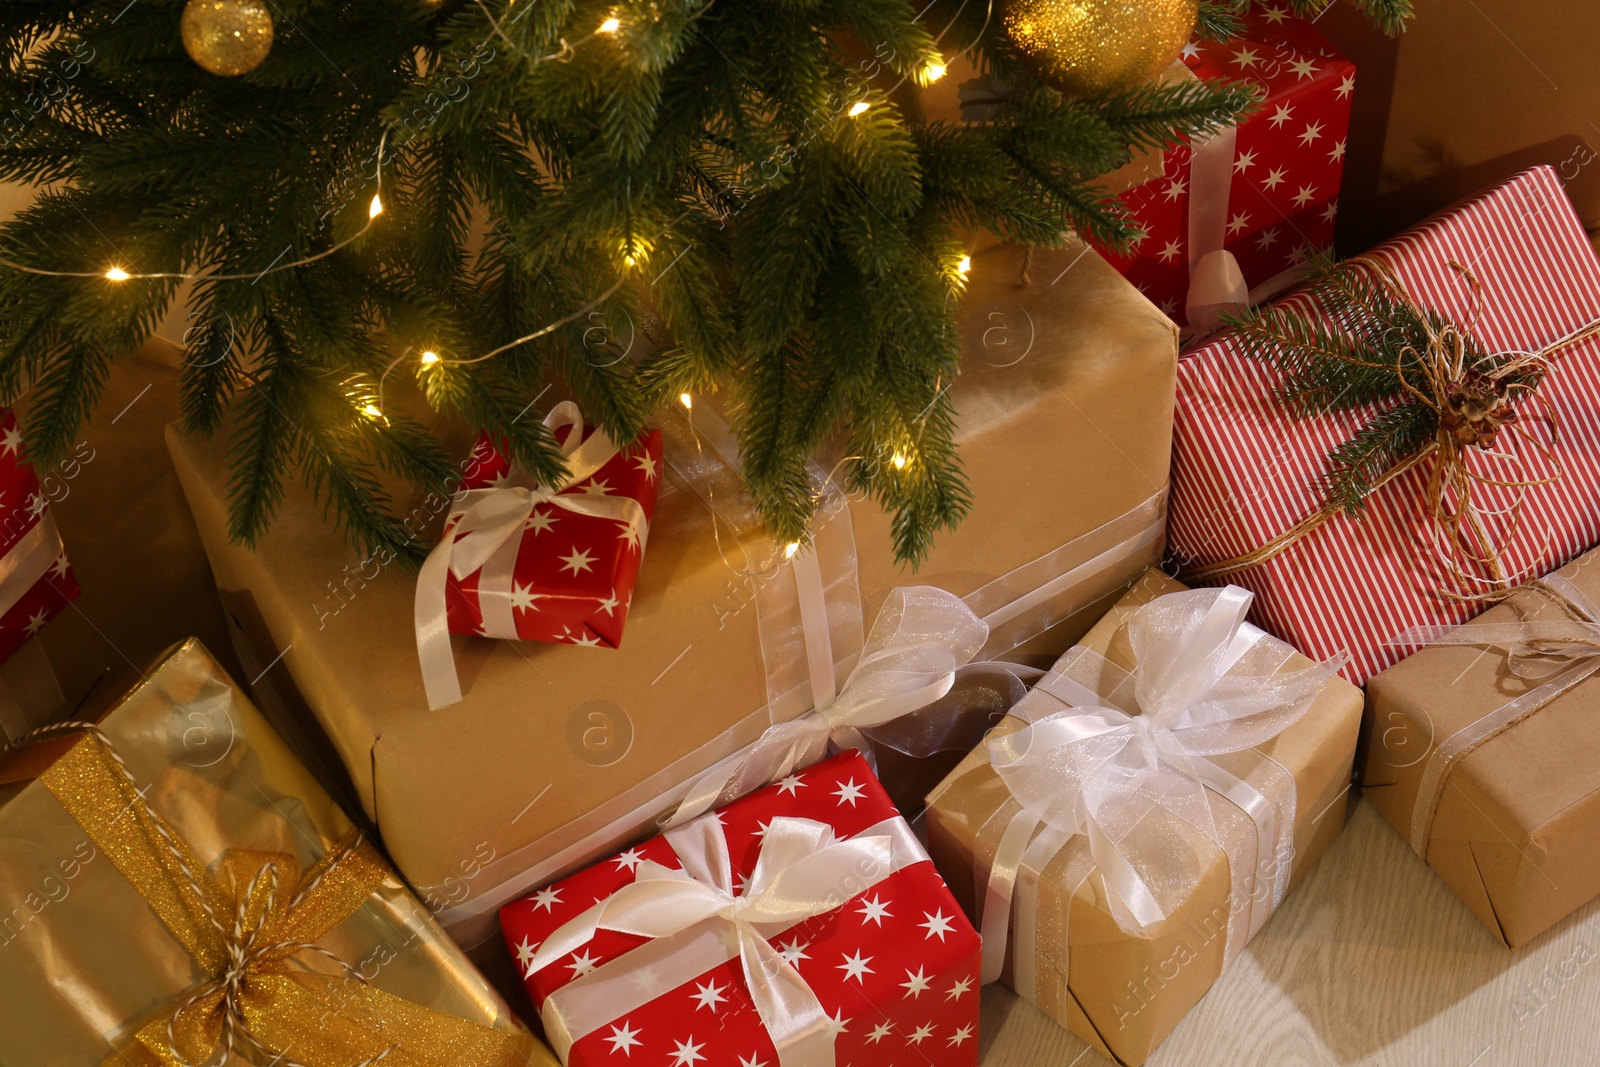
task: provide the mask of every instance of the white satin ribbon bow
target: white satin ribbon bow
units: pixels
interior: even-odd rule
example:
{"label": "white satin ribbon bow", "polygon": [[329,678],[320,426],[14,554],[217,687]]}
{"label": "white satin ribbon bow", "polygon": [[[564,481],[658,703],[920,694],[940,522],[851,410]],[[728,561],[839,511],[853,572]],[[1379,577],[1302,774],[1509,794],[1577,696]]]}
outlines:
{"label": "white satin ribbon bow", "polygon": [[842,841],[827,824],[801,818],[775,817],[766,830],[758,860],[746,887],[736,891],[721,820],[709,815],[665,835],[682,863],[682,871],[644,860],[635,868],[635,881],[556,930],[538,949],[526,970],[529,977],[587,946],[600,929],[652,939],[645,944],[569,982],[547,998],[541,1012],[547,1038],[564,1063],[574,1042],[644,1006],[660,994],[737,958],[754,1005],[775,1046],[781,1067],[834,1067],[835,1025],[805,979],[768,941],[798,924],[836,909],[900,870],[929,858],[904,821],[896,816]]}
{"label": "white satin ribbon bow", "polygon": [[513,574],[526,522],[537,505],[547,504],[578,514],[620,522],[630,526],[642,552],[649,531],[643,506],[631,497],[600,494],[567,494],[568,490],[596,474],[620,449],[599,426],[585,440],[583,419],[576,404],[566,400],[554,406],[543,422],[552,433],[562,427],[571,427],[559,448],[567,469],[566,476],[546,486],[523,479],[502,486],[464,491],[456,496],[442,538],[420,569],[415,600],[415,627],[427,698],[432,710],[458,702],[462,697],[450,642],[445,591],[452,577],[458,581],[481,569],[477,593],[487,635],[514,640],[518,636],[512,604]]}
{"label": "white satin ribbon bow", "polygon": [[[1022,810],[1010,814],[989,875],[982,916],[984,983],[998,979],[1004,962],[1008,930],[1014,921],[1018,939],[1013,968],[1019,992],[1030,993],[1035,900],[1017,893],[1019,873],[1033,880],[1074,835],[1083,834],[1109,894],[1111,912],[1122,929],[1136,934],[1161,921],[1193,892],[1204,869],[1173,854],[1173,819],[1188,824],[1225,849],[1206,795],[1208,789],[1228,797],[1251,817],[1257,829],[1256,864],[1230,854],[1234,887],[1259,905],[1243,915],[1239,939],[1230,923],[1229,958],[1266,918],[1287,889],[1288,869],[1274,870],[1270,894],[1252,894],[1251,874],[1293,842],[1294,779],[1279,768],[1266,792],[1211,761],[1265,743],[1301,718],[1344,659],[1280,674],[1291,649],[1244,621],[1253,594],[1232,586],[1167,594],[1132,612],[1126,627],[1137,665],[1130,675],[1086,648],[1069,654],[1037,688],[1068,709],[1034,719],[1027,727],[987,741],[991,763]],[[1027,718],[1032,696],[1016,709]],[[1130,715],[1117,700],[1140,711]]]}
{"label": "white satin ribbon bow", "polygon": [[841,750],[854,747],[871,754],[859,731],[881,726],[929,706],[950,692],[958,669],[968,664],[984,646],[989,628],[960,597],[936,587],[912,586],[894,589],[879,612],[859,660],[836,695],[801,717],[771,726],[737,759],[720,763],[698,777],[666,826],[676,826],[821,759],[831,742]]}

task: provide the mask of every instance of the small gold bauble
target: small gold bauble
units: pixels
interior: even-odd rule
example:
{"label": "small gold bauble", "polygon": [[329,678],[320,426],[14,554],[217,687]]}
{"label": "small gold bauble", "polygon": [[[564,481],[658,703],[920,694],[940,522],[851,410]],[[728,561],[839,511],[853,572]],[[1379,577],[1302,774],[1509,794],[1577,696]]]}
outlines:
{"label": "small gold bauble", "polygon": [[268,7],[262,0],[188,0],[181,18],[180,28],[183,45],[193,60],[209,73],[225,76],[237,76],[255,69],[266,58],[274,37],[274,27]]}
{"label": "small gold bauble", "polygon": [[1007,0],[1000,12],[1004,28],[1034,74],[1047,85],[1074,96],[1095,96],[1153,80],[1175,60],[1192,36],[1200,0]]}

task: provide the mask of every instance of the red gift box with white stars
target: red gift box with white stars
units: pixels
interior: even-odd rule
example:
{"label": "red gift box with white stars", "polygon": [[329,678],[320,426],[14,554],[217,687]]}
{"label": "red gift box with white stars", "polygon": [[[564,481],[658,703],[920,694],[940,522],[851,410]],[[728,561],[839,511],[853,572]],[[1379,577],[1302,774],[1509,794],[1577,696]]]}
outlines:
{"label": "red gift box with white stars", "polygon": [[[1268,286],[1299,266],[1310,253],[1332,247],[1356,69],[1305,21],[1289,15],[1286,0],[1255,5],[1244,19],[1242,33],[1226,43],[1194,39],[1183,53],[1183,62],[1200,80],[1254,83],[1266,101],[1239,124],[1222,247],[1235,256],[1250,290]],[[1177,323],[1186,324],[1185,299],[1189,288],[1192,154],[1186,145],[1166,152],[1161,174],[1118,196],[1147,234],[1127,255],[1101,248],[1104,257]]]}
{"label": "red gift box with white stars", "polygon": [[80,591],[48,509],[48,497],[34,469],[22,453],[22,434],[14,412],[0,407],[0,557],[4,557],[8,577],[0,582],[0,663],[9,658],[79,595]]}
{"label": "red gift box with white stars", "polygon": [[[627,522],[574,512],[550,503],[537,504],[524,525],[509,594],[519,639],[615,648],[620,644],[646,542]],[[663,443],[659,430],[650,430],[619,451],[592,476],[572,485],[557,495],[626,496],[638,501],[647,521],[653,520],[662,474]],[[454,633],[488,636],[479,599],[480,571],[446,584],[447,627]],[[481,438],[469,460],[463,485],[467,489],[485,489],[507,484],[512,472],[511,462],[485,438]],[[564,443],[570,427],[555,430],[556,441]],[[584,428],[585,439],[595,431],[592,426]]]}
{"label": "red gift box with white stars", "polygon": [[[929,860],[907,864],[822,915],[794,925],[767,940],[812,989],[827,1015],[838,1065],[974,1067],[978,1060],[980,940]],[[682,1067],[778,1067],[777,1051],[756,1010],[739,960],[735,958],[658,993],[644,1005],[576,1038],[565,1061],[572,1067],[648,1064]],[[601,929],[583,947],[529,976],[529,966],[540,944],[564,925],[635,881],[635,871],[647,860],[675,869],[684,866],[666,837],[657,837],[502,908],[500,918],[507,944],[537,1008],[556,991],[650,943],[643,937]],[[838,839],[851,838],[900,816],[862,757],[852,750],[730,804],[717,812],[740,894],[754,874],[766,832],[775,818],[792,817],[828,824]]]}

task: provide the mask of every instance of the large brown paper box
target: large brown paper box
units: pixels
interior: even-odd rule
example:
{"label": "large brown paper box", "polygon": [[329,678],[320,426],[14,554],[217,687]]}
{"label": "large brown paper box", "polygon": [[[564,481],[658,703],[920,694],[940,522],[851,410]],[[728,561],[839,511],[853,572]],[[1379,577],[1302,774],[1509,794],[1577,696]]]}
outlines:
{"label": "large brown paper box", "polygon": [[[1582,681],[1465,753],[1444,778],[1425,848],[1425,860],[1502,942],[1513,948],[1527,942],[1600,893],[1600,701],[1599,674]],[[1466,646],[1437,645],[1425,648],[1370,679],[1366,685],[1370,738],[1363,794],[1409,841],[1418,794],[1430,753],[1450,736],[1540,685],[1511,673],[1505,651]],[[1555,600],[1526,589],[1469,624],[1501,624],[1569,618]],[[1600,603],[1600,552],[1591,551],[1557,572],[1576,586],[1593,602]]]}
{"label": "large brown paper box", "polygon": [[[494,932],[494,907],[645,834],[699,771],[751,744],[771,722],[751,587],[730,571],[703,505],[669,477],[663,487],[621,648],[613,650],[457,637],[455,647],[465,698],[431,713],[424,699],[413,626],[414,575],[359,558],[324,522],[322,509],[291,491],[271,532],[251,551],[228,543],[223,448],[172,432],[170,444],[254,685],[289,716],[314,716],[398,867],[463,944],[480,944]],[[1084,579],[1027,614],[1054,627],[1013,652],[1052,661],[1161,553],[1162,513],[1137,510],[1161,494],[1168,480],[1176,329],[1114,271],[1080,247],[1033,255],[1029,285],[1020,285],[1022,252],[1005,246],[975,257],[964,308],[966,359],[953,389],[974,509],[915,572],[892,561],[889,518],[870,502],[852,500],[848,511],[860,557],[859,586],[867,626],[892,588],[909,583],[938,585],[963,597],[1069,543],[1089,565]],[[1011,648],[997,636],[985,659]]]}
{"label": "large brown paper box", "polygon": [[[1142,1064],[1220,976],[1223,965],[1232,885],[1226,855],[1198,836],[1190,844],[1198,855],[1210,856],[1197,888],[1183,907],[1142,937],[1123,932],[1114,919],[1093,876],[1070,895],[1060,874],[1088,848],[1085,837],[1074,837],[1041,874],[1038,897],[1037,997],[1039,1006],[1109,1059],[1133,1067]],[[1361,720],[1361,694],[1354,686],[1335,676],[1301,720],[1258,749],[1292,773],[1296,787],[1294,848],[1290,884],[1291,890],[1341,832],[1346,804],[1339,802],[1346,794]],[[973,916],[977,871],[987,871],[1005,827],[989,819],[1011,795],[981,748],[968,756],[929,797],[926,818],[930,854],[958,900]],[[1079,643],[1126,669],[1134,660],[1123,622],[1137,606],[1186,587],[1156,570],[1142,578]],[[1047,934],[1067,917],[1070,974],[1061,974]],[[1281,668],[1286,672],[1311,666],[1298,652]],[[1009,715],[996,729],[1009,732],[1024,724]],[[1002,981],[1011,982],[1011,944]],[[1213,799],[1213,811],[1220,816],[1227,802]]]}
{"label": "large brown paper box", "polygon": [[1317,30],[1357,64],[1358,72],[1340,202],[1338,247],[1346,255],[1363,251],[1461,199],[1540,164],[1557,168],[1586,227],[1600,227],[1600,158],[1590,146],[1600,147],[1600,7],[1591,0],[1417,0],[1415,17],[1399,38],[1385,38],[1346,0],[1317,18]]}
{"label": "large brown paper box", "polygon": [[[163,918],[180,881],[148,857],[161,847],[159,834],[175,834],[203,867],[200,876],[226,886],[228,871],[304,871],[349,841],[350,822],[198,641],[190,640],[171,650],[98,720],[114,758],[84,732],[57,734],[24,744],[0,757],[0,1060],[16,1065],[155,1064],[145,1047],[128,1044],[133,1030],[156,1024],[210,977]],[[407,888],[373,854],[357,845],[345,861],[363,864],[363,880],[334,907],[307,881],[289,909],[327,907],[335,925],[314,938],[317,948],[340,958],[375,990],[470,1023],[471,1038],[407,1029],[407,1049],[391,1061],[447,1067],[468,1047],[498,1063],[555,1067],[555,1058],[533,1039]],[[277,993],[269,1006],[253,1001],[270,1018],[297,1015],[295,1061],[360,1061],[318,1045],[350,1023],[374,1031],[379,1041],[400,1039],[399,1016],[368,1017],[365,999],[345,998],[343,982],[356,982],[320,951],[301,949],[285,965],[337,985],[305,985],[315,1000]],[[251,935],[280,936],[307,926],[260,922]],[[122,795],[107,787],[113,758],[128,770]],[[141,822],[141,803],[166,823]],[[339,883],[332,870],[317,885]],[[222,866],[243,858],[242,869]]]}

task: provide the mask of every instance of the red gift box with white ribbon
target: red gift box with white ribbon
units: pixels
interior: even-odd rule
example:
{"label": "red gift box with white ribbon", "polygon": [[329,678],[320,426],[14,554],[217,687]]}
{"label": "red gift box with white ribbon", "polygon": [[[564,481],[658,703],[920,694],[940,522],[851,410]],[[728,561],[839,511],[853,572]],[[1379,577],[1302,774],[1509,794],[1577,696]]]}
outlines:
{"label": "red gift box with white ribbon", "polygon": [[1307,23],[1288,14],[1285,2],[1258,5],[1244,19],[1243,33],[1226,43],[1194,39],[1182,54],[1183,63],[1200,80],[1255,83],[1266,100],[1236,127],[1203,141],[1170,149],[1162,159],[1162,172],[1118,197],[1147,234],[1127,255],[1102,249],[1103,256],[1176,322],[1207,332],[1216,326],[1217,312],[1237,303],[1257,304],[1291,285],[1309,254],[1332,247],[1356,69]]}
{"label": "red gift box with white ribbon", "polygon": [[541,485],[515,471],[510,461],[485,438],[479,441],[470,460],[462,492],[453,505],[444,534],[419,575],[416,602],[417,639],[430,706],[437,708],[460,700],[448,633],[616,648],[620,644],[661,483],[663,447],[660,431],[651,429],[630,444],[619,446],[598,426],[586,426],[576,404],[563,401],[545,420],[567,464],[568,476],[556,484]]}
{"label": "red gift box with white ribbon", "polygon": [[947,1067],[974,1067],[978,1057],[980,940],[862,757],[853,751],[815,765],[502,908],[503,934],[558,1054],[572,1067],[642,1063],[689,1067],[916,1063]]}
{"label": "red gift box with white ribbon", "polygon": [[8,409],[0,409],[0,662],[6,660],[79,595],[80,590],[68,561],[56,525],[48,509],[48,498],[35,471],[22,453],[22,435],[15,414]]}

